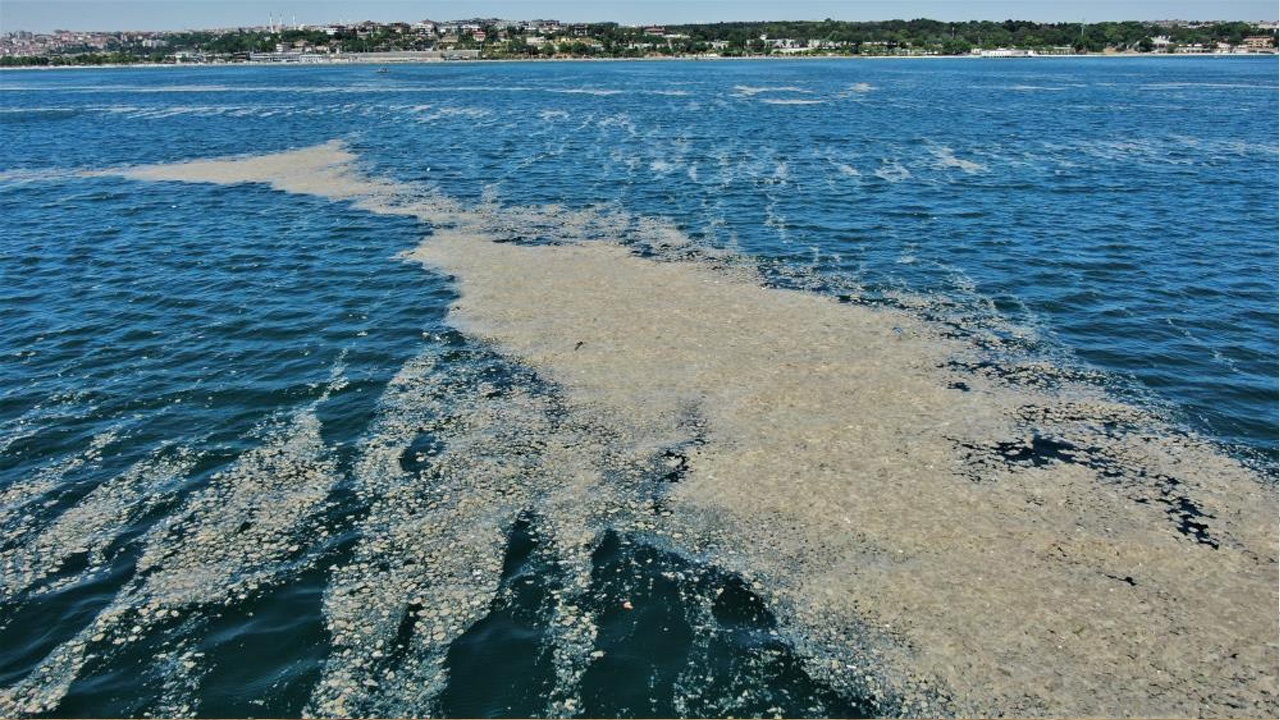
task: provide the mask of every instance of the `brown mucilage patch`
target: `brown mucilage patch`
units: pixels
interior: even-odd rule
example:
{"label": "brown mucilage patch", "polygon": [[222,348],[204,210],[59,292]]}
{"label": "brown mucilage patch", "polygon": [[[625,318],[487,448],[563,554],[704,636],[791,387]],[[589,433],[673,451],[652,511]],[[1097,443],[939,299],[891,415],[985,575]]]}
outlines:
{"label": "brown mucilage patch", "polygon": [[[1061,372],[1050,382],[1007,381],[965,365],[975,349],[938,322],[809,293],[766,288],[744,259],[698,259],[659,222],[649,247],[677,247],[682,258],[642,256],[601,232],[611,224],[555,208],[466,207],[450,199],[362,174],[349,150],[331,144],[273,155],[113,170],[109,173],[146,181],[266,183],[279,190],[348,201],[365,210],[419,217],[433,232],[405,257],[453,276],[460,295],[449,321],[462,332],[489,345],[555,391],[462,392],[424,355],[389,387],[355,481],[372,505],[353,564],[333,570],[324,610],[335,646],[308,711],[317,714],[400,714],[413,686],[438,693],[445,649],[480,616],[499,583],[504,528],[525,511],[543,519],[569,578],[558,594],[555,712],[571,713],[578,703],[571,690],[589,663],[596,623],[576,602],[589,579],[590,549],[608,530],[639,534],[742,577],[767,603],[811,674],[838,689],[876,699],[878,712],[915,715],[1274,716],[1277,712],[1276,498],[1274,484],[1206,443]],[[441,445],[422,452],[424,427]],[[395,651],[401,671],[390,671],[384,658]],[[557,232],[551,243],[521,240]]]}

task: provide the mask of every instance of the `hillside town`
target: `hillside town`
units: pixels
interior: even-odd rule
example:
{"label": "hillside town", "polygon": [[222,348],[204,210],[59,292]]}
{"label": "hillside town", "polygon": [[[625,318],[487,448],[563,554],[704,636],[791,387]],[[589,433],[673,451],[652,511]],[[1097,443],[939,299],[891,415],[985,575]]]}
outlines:
{"label": "hillside town", "polygon": [[45,34],[17,30],[0,36],[0,66],[270,62],[293,63],[490,59],[813,56],[939,56],[1026,57],[1048,55],[1147,53],[1182,54],[1276,54],[1277,22],[1197,22],[1180,20],[1081,24],[1016,21],[951,23],[932,20],[865,22],[822,21],[744,22],[670,26],[625,26],[614,23],[568,23],[546,19],[524,20],[481,19],[381,23],[370,21],[309,26],[270,16],[266,26],[202,30],[93,32],[60,30]]}

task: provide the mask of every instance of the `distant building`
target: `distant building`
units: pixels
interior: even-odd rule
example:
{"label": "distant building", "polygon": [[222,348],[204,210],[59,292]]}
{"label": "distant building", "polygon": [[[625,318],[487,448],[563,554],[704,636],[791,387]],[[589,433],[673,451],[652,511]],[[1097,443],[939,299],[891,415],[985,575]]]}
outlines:
{"label": "distant building", "polygon": [[1013,48],[975,49],[971,50],[971,54],[981,57],[994,58],[1028,57],[1035,56],[1036,52],[1032,50]]}
{"label": "distant building", "polygon": [[551,20],[535,19],[522,24],[522,28],[526,31],[531,31],[543,35],[553,35],[561,31],[561,23],[556,20]]}
{"label": "distant building", "polygon": [[1262,35],[1264,36],[1251,36],[1243,38],[1243,47],[1253,50],[1270,49],[1276,45],[1274,36]]}

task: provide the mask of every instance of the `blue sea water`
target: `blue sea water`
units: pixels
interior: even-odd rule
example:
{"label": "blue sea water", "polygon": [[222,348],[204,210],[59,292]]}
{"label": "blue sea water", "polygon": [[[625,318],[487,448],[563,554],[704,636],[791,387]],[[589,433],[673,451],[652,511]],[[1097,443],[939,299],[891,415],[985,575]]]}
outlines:
{"label": "blue sea water", "polygon": [[[879,303],[926,297],[938,321],[976,323],[1032,354],[1095,376],[1113,392],[1159,412],[1275,476],[1277,450],[1277,134],[1276,58],[1061,59],[1013,60],[417,64],[378,74],[370,67],[217,67],[6,72],[0,78],[0,490],[45,477],[40,505],[4,520],[0,551],[17,549],[111,477],[177,446],[190,449],[193,463],[111,536],[98,569],[78,551],[44,583],[0,593],[0,687],[19,683],[132,582],[142,541],[186,496],[262,442],[264,428],[312,405],[342,473],[348,473],[382,390],[405,363],[426,349],[469,345],[443,322],[456,292],[451,280],[395,258],[425,234],[419,223],[253,186],[168,185],[78,173],[121,166],[278,151],[342,139],[371,173],[424,184],[451,198],[503,208],[545,204],[662,219],[703,245],[732,249],[765,263],[774,282]],[[585,715],[752,714],[858,714],[873,711],[820,685],[769,635],[770,617],[747,593],[721,612],[713,639],[700,638],[680,610],[680,589],[644,567],[689,562],[612,539],[598,550],[599,593],[651,598],[659,616],[614,617],[601,633],[617,672],[598,665],[581,679]],[[188,706],[207,716],[300,714],[328,652],[319,610],[327,563],[351,549],[338,541],[285,585],[209,617],[191,633],[204,656],[199,682],[175,690],[150,670],[146,646],[82,671],[54,715],[135,715]],[[514,578],[537,575],[536,537],[514,528],[508,550],[510,604],[455,643],[448,657],[454,671],[434,710],[462,717],[545,713],[553,674],[539,652],[537,608],[547,588],[515,585]],[[727,669],[691,702],[685,667],[695,658]],[[767,651],[772,662],[730,667],[738,656]],[[496,693],[488,675],[496,665],[511,679]],[[338,526],[360,508],[330,508]]]}

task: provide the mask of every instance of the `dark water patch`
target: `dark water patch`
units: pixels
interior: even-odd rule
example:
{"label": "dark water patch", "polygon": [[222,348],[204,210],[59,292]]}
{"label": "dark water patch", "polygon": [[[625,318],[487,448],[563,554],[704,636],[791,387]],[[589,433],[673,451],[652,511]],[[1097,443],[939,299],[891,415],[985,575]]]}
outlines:
{"label": "dark water patch", "polygon": [[399,460],[400,467],[404,472],[414,473],[422,471],[429,467],[432,463],[432,458],[440,453],[445,446],[434,433],[423,432],[405,449]]}
{"label": "dark water patch", "polygon": [[707,442],[703,434],[705,430],[705,422],[693,411],[686,413],[686,418],[681,424],[683,430],[692,437],[688,440],[666,449],[659,453],[649,473],[650,477],[656,477],[659,483],[676,483],[682,481],[690,470],[690,457],[698,451],[696,450]]}
{"label": "dark water patch", "polygon": [[546,236],[536,235],[532,236],[516,233],[512,233],[504,234],[500,232],[494,239],[494,242],[505,244],[511,244],[525,246],[556,246],[566,244],[563,240],[554,239]]}
{"label": "dark water patch", "polygon": [[319,676],[322,664],[329,652],[328,636],[322,621],[321,607],[327,572],[323,567],[314,565],[292,577],[290,581],[236,606],[220,611],[210,624],[196,650],[204,655],[198,663],[206,669],[199,681],[199,691],[189,698],[201,717],[299,717]]}
{"label": "dark water patch", "polygon": [[191,672],[202,657],[191,650],[193,639],[201,634],[206,625],[204,619],[183,614],[158,621],[143,621],[136,611],[128,610],[123,617],[124,623],[145,622],[141,634],[129,635],[131,640],[119,645],[112,638],[87,641],[86,661],[58,705],[40,717],[138,717],[152,714],[152,708],[160,708],[160,715],[189,714],[198,703],[189,695],[199,681]]}
{"label": "dark water patch", "polygon": [[69,640],[90,624],[100,611],[107,607],[132,574],[135,558],[117,557],[108,568],[76,584],[36,597],[20,596],[0,604],[0,647],[6,648],[6,652],[0,655],[0,684],[10,685],[25,677],[57,646]]}
{"label": "dark water patch", "polygon": [[661,477],[661,482],[673,483],[681,481],[687,472],[689,467],[688,457],[678,451],[672,450],[662,452],[661,461],[667,470]]}
{"label": "dark water patch", "polygon": [[0,113],[0,124],[30,124],[53,122],[72,119],[82,114],[82,110],[71,108],[39,108],[19,111],[8,110]]}
{"label": "dark water patch", "polygon": [[600,606],[595,652],[602,653],[588,668],[582,679],[583,712],[587,717],[676,717],[680,715],[675,706],[678,682],[689,663],[695,631],[681,609],[680,588],[674,579],[639,568],[653,565],[658,555],[655,551],[628,545],[625,553],[622,537],[612,534],[602,543],[593,560],[592,594],[595,605]]}
{"label": "dark water patch", "polygon": [[1160,502],[1170,507],[1165,512],[1174,523],[1178,524],[1178,532],[1192,539],[1200,544],[1204,544],[1217,550],[1219,543],[1208,531],[1208,523],[1202,523],[1201,518],[1208,520],[1214,518],[1186,496],[1172,495],[1171,491],[1166,497],[1161,497]]}
{"label": "dark water patch", "polygon": [[738,577],[693,563],[632,538],[609,532],[595,552],[590,598],[600,626],[592,662],[582,679],[583,717],[771,716],[870,717],[871,705],[856,698],[845,698],[808,676],[795,652],[779,637],[775,620],[763,601]]}
{"label": "dark water patch", "polygon": [[1067,441],[1046,437],[1034,433],[1029,442],[1010,442],[997,444],[995,449],[1008,463],[1038,467],[1054,462],[1075,463],[1079,448]]}
{"label": "dark water patch", "polygon": [[742,579],[735,576],[728,579],[718,591],[712,605],[711,614],[719,624],[727,629],[741,627],[756,630],[772,630],[775,626],[774,619],[759,596],[752,592]]}
{"label": "dark water patch", "polygon": [[530,517],[526,515],[518,519],[509,533],[500,586],[487,615],[451,644],[447,656],[450,680],[438,700],[441,717],[535,717],[543,714],[556,681],[546,626],[558,574]]}
{"label": "dark water patch", "polygon": [[[1091,445],[1051,436],[1032,430],[1022,439],[982,446],[956,442],[965,459],[966,474],[973,482],[991,482],[998,471],[1032,469],[1059,463],[1082,465],[1095,472],[1099,482],[1117,486],[1133,502],[1146,505],[1153,503],[1165,507],[1164,512],[1178,533],[1214,550],[1220,547],[1222,539],[1213,533],[1210,522],[1214,518],[1189,496],[1183,482],[1170,475],[1153,471],[1120,455],[1109,451],[1100,444]],[[1136,432],[1139,427],[1135,418],[1074,415],[1068,411],[1057,419],[1087,424],[1084,437],[1115,439],[1120,436]]]}

